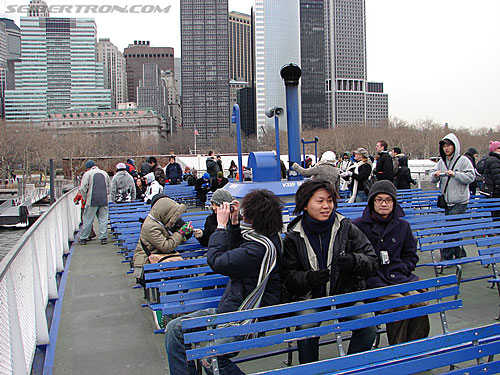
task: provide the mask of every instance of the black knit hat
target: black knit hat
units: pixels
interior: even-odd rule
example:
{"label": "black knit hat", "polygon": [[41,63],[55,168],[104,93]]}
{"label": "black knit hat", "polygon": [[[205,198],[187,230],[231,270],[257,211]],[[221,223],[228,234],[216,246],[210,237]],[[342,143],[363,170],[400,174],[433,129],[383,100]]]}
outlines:
{"label": "black knit hat", "polygon": [[373,201],[376,195],[382,193],[390,195],[393,199],[395,205],[397,202],[397,191],[395,185],[391,181],[387,180],[381,180],[374,183],[369,192],[368,201],[369,206],[373,208]]}

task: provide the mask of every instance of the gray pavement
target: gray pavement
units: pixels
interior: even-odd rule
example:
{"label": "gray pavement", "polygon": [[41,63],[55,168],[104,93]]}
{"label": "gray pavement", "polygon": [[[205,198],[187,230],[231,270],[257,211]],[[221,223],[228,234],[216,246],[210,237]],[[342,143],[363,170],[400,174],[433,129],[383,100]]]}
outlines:
{"label": "gray pavement", "polygon": [[140,375],[167,374],[166,358],[163,343],[164,335],[153,335],[153,320],[151,310],[141,307],[143,294],[141,289],[132,289],[135,282],[131,275],[126,274],[129,265],[120,262],[124,258],[116,252],[118,248],[111,242],[102,246],[99,241],[94,239],[84,246],[77,244],[71,261],[63,304],[55,357],[54,375],[113,374],[135,374]]}
{"label": "gray pavement", "polygon": [[[111,242],[104,246],[94,239],[86,245],[76,245],[70,267],[63,306],[55,359],[54,374],[133,374],[148,375],[168,373],[162,335],[153,335],[154,326],[151,311],[140,306],[144,301],[141,289],[133,289],[134,279],[126,273],[129,265],[121,263],[122,256],[116,253],[117,247]],[[496,289],[490,289],[485,279],[461,284],[461,296],[464,308],[447,312],[449,328],[453,330],[493,323],[498,315],[499,296]],[[242,370],[249,373],[272,368],[284,367],[285,355],[251,362],[240,365]],[[478,264],[465,264],[464,269],[464,277],[489,273],[491,269],[485,269]],[[442,333],[439,318],[435,313],[431,318],[431,336]],[[321,348],[321,358],[330,358],[337,355],[335,344]],[[433,271],[430,267],[417,268],[417,274],[422,278],[434,277]],[[420,253],[421,262],[431,261],[429,254]],[[472,247],[467,247],[468,255],[477,255],[477,251]],[[454,273],[454,269],[446,269],[445,274]],[[297,356],[295,352],[293,364],[297,364]],[[382,339],[382,346],[386,345],[385,335]]]}

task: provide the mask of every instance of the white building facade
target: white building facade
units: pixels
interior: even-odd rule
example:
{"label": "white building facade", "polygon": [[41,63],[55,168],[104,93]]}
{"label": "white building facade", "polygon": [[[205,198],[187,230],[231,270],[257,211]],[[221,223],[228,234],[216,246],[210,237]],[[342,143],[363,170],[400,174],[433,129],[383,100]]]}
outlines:
{"label": "white building facade", "polygon": [[255,0],[254,6],[255,22],[255,76],[256,98],[257,134],[259,138],[274,129],[274,119],[269,119],[265,114],[266,109],[276,106],[280,106],[285,109],[284,115],[280,117],[280,130],[286,130],[287,121],[286,116],[286,99],[284,83],[280,75],[280,68],[287,64],[292,63],[300,65],[300,27],[299,0]]}
{"label": "white building facade", "polygon": [[100,38],[97,47],[97,61],[103,64],[104,74],[104,88],[110,90],[111,100],[111,105],[113,109],[118,108],[118,103],[123,103],[128,101],[127,88],[126,61],[121,52],[110,40],[109,38]]}

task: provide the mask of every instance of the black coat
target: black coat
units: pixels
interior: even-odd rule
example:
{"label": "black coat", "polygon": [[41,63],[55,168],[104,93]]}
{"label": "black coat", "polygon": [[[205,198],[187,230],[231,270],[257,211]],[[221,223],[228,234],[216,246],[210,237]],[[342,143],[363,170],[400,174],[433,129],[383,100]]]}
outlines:
{"label": "black coat", "polygon": [[367,279],[367,287],[372,288],[414,281],[418,280],[417,276],[412,274],[419,259],[417,253],[417,243],[408,222],[401,218],[405,215],[403,211],[397,204],[394,209],[394,218],[385,229],[379,224],[374,221],[371,216],[371,209],[369,206],[365,207],[362,217],[356,218],[353,222],[368,238],[375,249],[378,257],[380,257],[380,251],[384,250],[388,252],[390,263],[385,265],[381,264],[374,276]]}
{"label": "black coat", "polygon": [[397,189],[410,189],[412,184],[416,184],[416,181],[411,177],[411,173],[408,167],[408,159],[405,155],[399,158],[399,165],[394,181],[395,185]]}
{"label": "black coat", "polygon": [[378,181],[383,180],[388,180],[393,182],[394,178],[393,160],[389,153],[385,151],[379,153],[375,170],[375,175]]}
{"label": "black coat", "polygon": [[[470,160],[473,166],[474,170],[476,170],[476,161],[474,155],[474,154],[475,149],[470,149],[463,155],[465,156]],[[472,191],[476,189],[477,189],[477,179],[470,183],[469,185],[469,189]],[[477,151],[475,152],[476,154],[477,152]]]}
{"label": "black coat", "polygon": [[217,223],[217,215],[213,212],[209,215],[208,215],[205,221],[203,232],[203,236],[197,239],[200,244],[204,246],[208,246],[209,241],[210,237],[216,230],[218,224]]}
{"label": "black coat", "polygon": [[484,176],[485,179],[484,184],[488,187],[489,191],[494,192],[492,196],[500,197],[500,154],[494,152],[490,152],[488,157],[478,163],[477,167],[477,171]]}
{"label": "black coat", "polygon": [[[210,189],[210,185],[209,181],[205,181],[202,177],[198,179],[197,179],[195,183],[195,187],[196,195],[197,198],[205,204],[206,200],[207,194]],[[204,185],[208,185],[209,186],[204,186]]]}
{"label": "black coat", "polygon": [[222,188],[223,187],[228,183],[228,179],[224,177],[219,181],[218,182],[217,177],[210,179],[211,188],[210,186],[210,191],[214,192],[218,189]]}
{"label": "black coat", "polygon": [[[329,296],[366,289],[365,277],[371,276],[377,267],[377,257],[372,246],[366,237],[357,227],[353,225],[350,219],[342,218],[333,246],[329,251],[333,251],[333,261],[331,265]],[[284,250],[280,262],[280,268],[283,281],[289,299],[293,301],[305,299],[312,293],[312,289],[307,282],[307,273],[312,270],[305,242],[300,233],[293,230],[302,219],[302,214],[289,224],[284,243]],[[348,271],[341,271],[334,260],[343,251],[354,254],[356,261],[355,269]]]}
{"label": "black coat", "polygon": [[[256,288],[262,261],[266,251],[264,246],[254,241],[248,241],[243,239],[239,225],[231,225],[225,230],[218,229],[210,237],[207,255],[207,262],[214,272],[228,276],[230,279],[224,293],[218,306],[217,313],[236,311],[247,296]],[[281,280],[277,263],[268,280],[262,299],[260,306],[267,306],[279,304],[281,301]],[[278,253],[282,252],[279,235],[277,234],[268,238],[275,244]]]}
{"label": "black coat", "polygon": [[213,157],[208,157],[206,160],[206,165],[207,173],[209,174],[211,178],[216,177],[218,170],[219,172],[219,167],[217,162],[215,161]]}

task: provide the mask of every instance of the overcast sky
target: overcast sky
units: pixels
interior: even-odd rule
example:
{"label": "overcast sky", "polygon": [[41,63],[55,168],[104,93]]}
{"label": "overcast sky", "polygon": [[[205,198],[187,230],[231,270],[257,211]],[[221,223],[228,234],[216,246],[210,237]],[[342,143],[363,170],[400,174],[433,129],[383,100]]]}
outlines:
{"label": "overcast sky", "polygon": [[[384,82],[385,92],[389,94],[389,114],[411,122],[427,119],[460,127],[500,127],[500,8],[500,0],[366,0],[368,80]],[[123,5],[150,4],[162,7],[171,6],[168,13],[125,14],[115,13],[96,14],[90,13],[52,13],[51,16],[96,18],[98,38],[108,38],[122,50],[135,40],[149,40],[153,46],[174,46],[176,56],[180,57],[180,29],[179,0],[149,0],[145,1],[119,0],[80,1],[76,0],[45,0],[50,5],[83,5],[98,4]],[[0,11],[4,17],[13,18],[18,24],[19,14],[7,13],[7,5],[26,5],[30,0],[0,0]],[[229,9],[249,13],[253,0],[229,0]]]}

